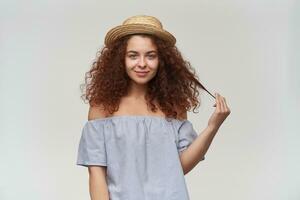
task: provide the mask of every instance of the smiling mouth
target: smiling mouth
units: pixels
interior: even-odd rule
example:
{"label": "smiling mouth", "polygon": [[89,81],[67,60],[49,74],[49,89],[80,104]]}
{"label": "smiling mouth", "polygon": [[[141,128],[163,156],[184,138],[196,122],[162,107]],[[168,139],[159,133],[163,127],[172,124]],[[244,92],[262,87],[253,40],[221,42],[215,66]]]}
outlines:
{"label": "smiling mouth", "polygon": [[134,72],[138,75],[136,76],[142,77],[146,77],[146,76],[149,71],[142,72],[136,71]]}
{"label": "smiling mouth", "polygon": [[134,71],[137,73],[148,73],[150,71]]}

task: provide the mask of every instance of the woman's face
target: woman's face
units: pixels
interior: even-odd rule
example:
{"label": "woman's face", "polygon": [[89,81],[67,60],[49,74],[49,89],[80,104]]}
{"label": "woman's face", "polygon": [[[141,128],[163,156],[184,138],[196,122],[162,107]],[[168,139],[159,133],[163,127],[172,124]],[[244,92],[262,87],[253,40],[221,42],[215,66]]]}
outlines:
{"label": "woman's face", "polygon": [[[156,46],[149,37],[137,35],[133,35],[127,42],[127,47],[126,51],[125,60],[126,71],[128,75],[135,83],[140,84],[145,84],[155,76],[157,72],[159,62],[157,48]],[[146,72],[144,73],[137,73],[139,72]]]}

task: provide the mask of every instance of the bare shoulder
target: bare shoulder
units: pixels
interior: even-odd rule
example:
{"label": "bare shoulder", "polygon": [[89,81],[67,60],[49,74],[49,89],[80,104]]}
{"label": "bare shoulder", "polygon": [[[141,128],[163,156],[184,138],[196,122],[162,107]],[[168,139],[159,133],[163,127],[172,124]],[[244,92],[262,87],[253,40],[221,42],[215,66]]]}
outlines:
{"label": "bare shoulder", "polygon": [[91,106],[90,104],[88,115],[88,120],[92,120],[101,118],[105,118],[107,115],[102,106]]}

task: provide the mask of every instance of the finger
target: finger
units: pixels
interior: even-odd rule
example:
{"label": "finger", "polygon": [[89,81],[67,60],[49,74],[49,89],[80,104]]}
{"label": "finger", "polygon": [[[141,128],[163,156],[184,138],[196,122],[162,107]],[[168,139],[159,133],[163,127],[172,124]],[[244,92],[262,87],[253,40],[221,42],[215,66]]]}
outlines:
{"label": "finger", "polygon": [[216,105],[217,103],[216,107],[217,105],[217,110],[221,110],[221,107],[220,96],[217,92],[216,94]]}
{"label": "finger", "polygon": [[215,97],[215,102],[213,106],[214,107],[218,106],[217,105],[217,93],[214,93],[214,94],[216,98]]}
{"label": "finger", "polygon": [[226,100],[224,96],[223,99],[225,108],[225,112],[228,113],[230,113],[231,112],[226,102]]}
{"label": "finger", "polygon": [[226,111],[226,107],[224,99],[224,97],[221,97],[221,108],[222,112],[225,112]]}
{"label": "finger", "polygon": [[226,101],[226,98],[224,96],[224,101],[227,109],[229,110],[229,108]]}
{"label": "finger", "polygon": [[224,112],[222,111],[224,111],[223,98],[220,94],[218,95],[219,97],[220,111]]}

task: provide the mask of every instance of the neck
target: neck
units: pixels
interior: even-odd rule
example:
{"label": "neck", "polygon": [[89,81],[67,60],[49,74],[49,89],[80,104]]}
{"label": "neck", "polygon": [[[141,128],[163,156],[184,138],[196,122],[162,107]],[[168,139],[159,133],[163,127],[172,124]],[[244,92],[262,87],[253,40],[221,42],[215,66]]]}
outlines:
{"label": "neck", "polygon": [[144,85],[133,83],[135,82],[132,82],[129,88],[128,97],[130,97],[136,99],[144,99],[146,94],[147,88],[147,84],[142,84]]}

